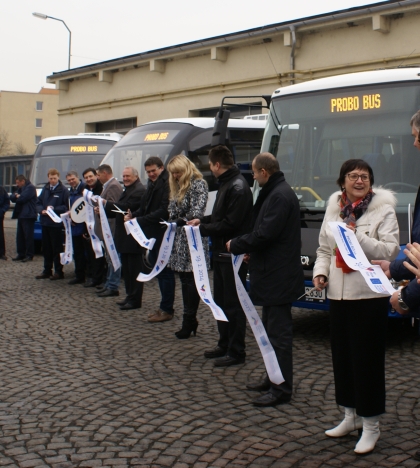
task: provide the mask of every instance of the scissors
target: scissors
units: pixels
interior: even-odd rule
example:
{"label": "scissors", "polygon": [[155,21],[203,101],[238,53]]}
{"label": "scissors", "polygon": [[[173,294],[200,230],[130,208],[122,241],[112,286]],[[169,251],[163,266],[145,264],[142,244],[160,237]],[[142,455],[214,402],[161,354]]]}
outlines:
{"label": "scissors", "polygon": [[313,287],[313,288],[306,292],[301,296],[296,300],[299,300],[305,296],[316,290],[316,287]]}
{"label": "scissors", "polygon": [[125,215],[129,212],[122,211],[119,207],[114,204],[114,208],[115,206],[116,210],[111,210],[111,211]]}

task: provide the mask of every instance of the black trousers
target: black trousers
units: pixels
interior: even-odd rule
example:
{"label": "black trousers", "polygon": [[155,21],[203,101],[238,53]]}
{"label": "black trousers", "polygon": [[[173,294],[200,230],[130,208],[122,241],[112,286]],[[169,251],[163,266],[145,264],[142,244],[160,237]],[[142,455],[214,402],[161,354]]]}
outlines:
{"label": "black trousers", "polygon": [[385,412],[385,352],[387,321],[387,309],[389,297],[363,300],[343,301],[330,300],[330,307],[331,345],[336,395],[336,401],[338,405],[356,409],[358,415],[364,417],[376,416]]}
{"label": "black trousers", "polygon": [[193,272],[179,272],[179,276],[181,284],[182,293],[183,301],[183,307],[184,319],[186,315],[193,321],[195,321],[198,308],[200,301],[200,297],[197,291],[195,283],[194,276]]}
{"label": "black trousers", "polygon": [[99,285],[103,282],[106,275],[106,261],[104,256],[97,258],[95,256],[94,250],[93,250],[90,238],[87,239],[83,238],[85,244],[85,248],[87,253],[87,263],[86,276],[92,280],[92,282]]}
{"label": "black trousers", "polygon": [[5,244],[4,225],[4,215],[0,215],[0,256],[4,256],[5,254]]}
{"label": "black trousers", "polygon": [[16,244],[17,250],[17,257],[24,258],[24,257],[33,258],[34,256],[34,229],[35,219],[27,219],[18,219],[17,224]]}
{"label": "black trousers", "polygon": [[73,248],[73,257],[75,269],[75,274],[76,278],[80,280],[85,280],[86,263],[87,265],[86,258],[85,247],[85,243],[82,235],[78,236],[72,236]]}
{"label": "black trousers", "polygon": [[51,274],[53,266],[55,273],[61,274],[63,271],[63,267],[60,261],[60,253],[63,252],[63,237],[62,228],[58,227],[42,226],[42,246],[44,258],[44,273]]}
{"label": "black trousers", "polygon": [[142,254],[126,253],[122,253],[121,256],[122,269],[125,285],[127,302],[137,307],[141,307],[142,302],[143,286],[142,282],[137,281],[137,277],[142,270]]}
{"label": "black trousers", "polygon": [[[246,318],[237,295],[233,269],[231,262],[225,262],[213,261],[214,277],[214,300],[219,307],[223,310],[229,322],[217,321],[219,336],[218,346],[226,351],[227,355],[236,358],[246,357],[245,346]],[[246,264],[242,264],[239,270],[239,276],[243,284],[245,285],[247,270]]]}
{"label": "black trousers", "polygon": [[292,394],[293,388],[293,358],[292,354],[293,334],[293,328],[291,310],[291,303],[272,306],[263,306],[262,311],[262,321],[268,337],[273,348],[282,373],[285,380],[282,384],[278,385],[271,382],[270,387],[270,392],[277,396],[283,393]]}

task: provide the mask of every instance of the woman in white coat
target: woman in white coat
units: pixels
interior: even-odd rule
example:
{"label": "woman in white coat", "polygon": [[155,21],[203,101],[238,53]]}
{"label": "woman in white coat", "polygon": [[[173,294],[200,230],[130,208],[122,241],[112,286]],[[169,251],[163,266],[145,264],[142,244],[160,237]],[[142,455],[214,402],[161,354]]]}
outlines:
{"label": "woman in white coat", "polygon": [[399,253],[399,230],[395,212],[396,201],[391,191],[381,188],[372,189],[374,178],[372,169],[364,160],[352,159],[343,163],[337,183],[341,189],[330,197],[320,234],[316,261],[313,273],[313,282],[318,291],[328,286],[328,294],[330,307],[331,346],[337,404],[345,408],[345,419],[336,427],[325,432],[328,437],[342,437],[357,429],[363,429],[362,435],[355,448],[355,452],[359,454],[367,453],[373,450],[380,434],[379,427],[379,415],[385,412],[385,345],[389,296],[375,293],[367,285],[360,272],[351,270],[344,262],[338,249],[328,222],[333,221],[345,222],[349,229],[353,230],[368,260],[384,259],[393,260]]}

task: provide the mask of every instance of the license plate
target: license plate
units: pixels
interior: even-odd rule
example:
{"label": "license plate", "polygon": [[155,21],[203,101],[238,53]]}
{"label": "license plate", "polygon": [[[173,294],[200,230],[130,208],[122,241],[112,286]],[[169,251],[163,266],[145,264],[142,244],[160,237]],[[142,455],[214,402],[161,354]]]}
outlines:
{"label": "license plate", "polygon": [[318,291],[317,290],[311,291],[312,287],[305,286],[305,292],[306,294],[303,299],[307,302],[324,302],[326,299],[326,293],[325,289]]}

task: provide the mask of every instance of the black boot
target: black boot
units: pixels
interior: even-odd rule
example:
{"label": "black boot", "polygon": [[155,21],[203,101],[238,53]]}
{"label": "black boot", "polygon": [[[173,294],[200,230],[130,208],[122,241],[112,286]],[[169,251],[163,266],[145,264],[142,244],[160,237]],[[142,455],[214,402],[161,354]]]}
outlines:
{"label": "black boot", "polygon": [[198,307],[200,299],[195,284],[193,274],[192,272],[180,272],[179,274],[181,282],[184,309],[182,329],[175,333],[175,336],[180,339],[188,339],[193,332],[195,337],[198,324],[196,317]]}
{"label": "black boot", "polygon": [[179,339],[188,339],[192,332],[196,337],[196,331],[198,326],[198,322],[195,315],[184,314],[183,317],[182,327],[179,331],[175,332],[175,336]]}

